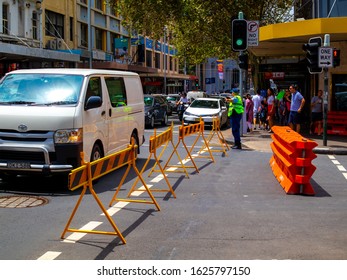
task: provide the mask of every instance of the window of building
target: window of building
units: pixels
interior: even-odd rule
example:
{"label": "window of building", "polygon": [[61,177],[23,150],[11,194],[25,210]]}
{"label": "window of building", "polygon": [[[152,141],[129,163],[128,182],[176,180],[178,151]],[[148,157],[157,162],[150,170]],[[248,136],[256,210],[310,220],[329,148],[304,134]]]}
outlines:
{"label": "window of building", "polygon": [[2,7],[2,27],[3,25],[2,32],[4,34],[9,34],[9,8],[8,4],[3,4]]}
{"label": "window of building", "polygon": [[60,14],[50,11],[46,10],[45,27],[45,35],[50,36],[62,38],[64,39],[64,15]]}
{"label": "window of building", "polygon": [[95,0],[95,8],[101,10],[103,10],[103,0]]}
{"label": "window of building", "polygon": [[150,51],[146,50],[146,66],[148,67],[152,67],[152,51]]}
{"label": "window of building", "polygon": [[83,4],[87,4],[88,2],[88,0],[80,0],[79,2]]}
{"label": "window of building", "polygon": [[97,29],[96,27],[95,32],[95,45],[96,49],[103,50],[103,39],[104,31],[101,29]]}
{"label": "window of building", "polygon": [[123,78],[119,77],[106,77],[105,80],[112,107],[119,107],[126,106],[127,104],[127,99],[124,81]]}
{"label": "window of building", "polygon": [[74,35],[73,28],[74,24],[73,17],[70,17],[70,23],[69,28],[70,26],[70,33],[69,31],[70,35],[70,41],[73,41],[73,33]]}
{"label": "window of building", "polygon": [[155,54],[155,68],[160,69],[160,65],[161,59],[160,61],[161,55],[161,54],[157,52]]}
{"label": "window of building", "polygon": [[170,55],[169,60],[169,68],[171,72],[173,69],[173,59]]}
{"label": "window of building", "polygon": [[36,11],[35,10],[32,14],[32,36],[34,40],[38,40],[39,38],[38,34],[39,30],[39,20],[38,15]]}
{"label": "window of building", "polygon": [[332,89],[331,110],[334,111],[347,111],[347,75],[345,74],[333,74],[332,77]]}
{"label": "window of building", "polygon": [[88,25],[86,24],[81,23],[81,33],[80,31],[81,36],[81,40],[80,45],[84,47],[88,47]]}

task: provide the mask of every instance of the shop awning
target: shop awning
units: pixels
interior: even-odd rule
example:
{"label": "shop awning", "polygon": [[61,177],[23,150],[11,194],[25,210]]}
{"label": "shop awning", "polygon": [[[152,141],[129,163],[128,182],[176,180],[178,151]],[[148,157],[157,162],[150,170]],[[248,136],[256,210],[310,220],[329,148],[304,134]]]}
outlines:
{"label": "shop awning", "polygon": [[293,56],[305,55],[301,45],[308,42],[309,39],[313,37],[321,37],[324,42],[324,34],[330,34],[330,42],[332,43],[342,41],[346,41],[347,37],[347,17],[339,17],[335,18],[321,18],[276,24],[260,27],[259,32],[259,46],[255,47],[249,47],[248,50],[258,57],[270,57]]}

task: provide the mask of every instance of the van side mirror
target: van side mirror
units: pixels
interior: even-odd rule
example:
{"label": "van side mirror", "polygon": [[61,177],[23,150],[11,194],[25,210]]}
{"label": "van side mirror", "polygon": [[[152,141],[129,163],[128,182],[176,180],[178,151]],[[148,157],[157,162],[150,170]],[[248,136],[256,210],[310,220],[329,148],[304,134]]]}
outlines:
{"label": "van side mirror", "polygon": [[87,111],[87,110],[100,107],[102,105],[102,101],[101,97],[97,96],[92,96],[90,97],[89,97],[84,107],[85,111]]}

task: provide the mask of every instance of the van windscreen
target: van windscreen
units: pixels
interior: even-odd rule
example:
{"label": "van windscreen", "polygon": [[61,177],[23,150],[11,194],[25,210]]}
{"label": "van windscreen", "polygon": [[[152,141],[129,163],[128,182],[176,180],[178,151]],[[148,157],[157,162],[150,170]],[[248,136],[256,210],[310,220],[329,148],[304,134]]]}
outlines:
{"label": "van windscreen", "polygon": [[52,74],[44,74],[9,74],[0,82],[0,104],[2,105],[6,104],[41,105],[47,106],[52,105],[76,105],[81,91],[84,77],[80,75]]}

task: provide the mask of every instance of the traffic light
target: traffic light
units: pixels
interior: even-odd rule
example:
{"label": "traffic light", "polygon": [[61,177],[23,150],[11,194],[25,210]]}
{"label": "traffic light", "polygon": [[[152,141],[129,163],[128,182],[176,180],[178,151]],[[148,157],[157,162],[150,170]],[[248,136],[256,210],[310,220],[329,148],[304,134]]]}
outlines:
{"label": "traffic light", "polygon": [[195,87],[199,87],[199,79],[195,79]]}
{"label": "traffic light", "polygon": [[247,21],[243,19],[234,19],[232,22],[232,49],[235,51],[243,51],[247,49],[248,45],[248,40],[247,25]]}
{"label": "traffic light", "polygon": [[310,38],[308,43],[307,44],[303,44],[303,50],[306,51],[306,56],[307,66],[311,74],[318,73],[322,72],[322,67],[318,66],[319,59],[318,54],[320,46],[321,48],[322,42],[322,38],[320,37],[313,37],[315,38]]}
{"label": "traffic light", "polygon": [[244,53],[241,53],[239,56],[239,65],[240,69],[244,69],[247,70],[248,68],[248,54]]}
{"label": "traffic light", "polygon": [[340,50],[335,48],[333,50],[333,67],[341,66],[340,65]]}

